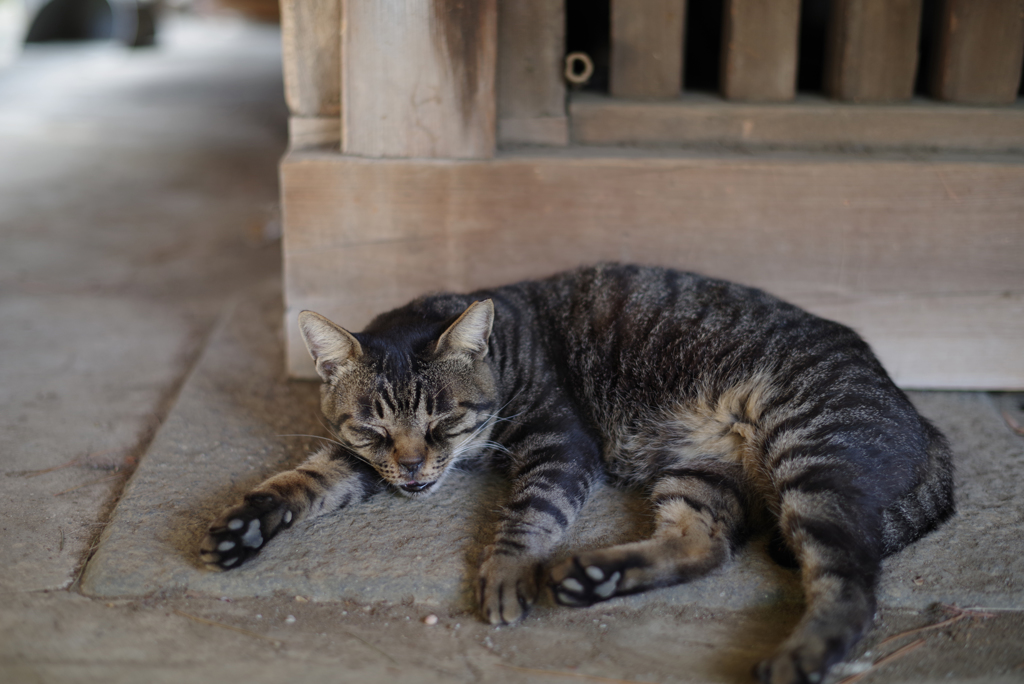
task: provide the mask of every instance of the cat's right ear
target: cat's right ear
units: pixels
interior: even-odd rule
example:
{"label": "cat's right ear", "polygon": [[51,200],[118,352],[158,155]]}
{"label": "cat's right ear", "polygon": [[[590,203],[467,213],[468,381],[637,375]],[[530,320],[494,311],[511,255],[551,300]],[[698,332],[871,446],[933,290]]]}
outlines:
{"label": "cat's right ear", "polygon": [[494,318],[494,307],[491,299],[472,303],[460,316],[440,337],[437,343],[435,352],[439,357],[454,356],[461,356],[479,360],[486,356]]}
{"label": "cat's right ear", "polygon": [[325,381],[329,381],[337,369],[361,356],[362,350],[358,340],[350,333],[323,316],[314,312],[306,310],[299,314],[298,323],[305,344],[316,365],[317,374]]}

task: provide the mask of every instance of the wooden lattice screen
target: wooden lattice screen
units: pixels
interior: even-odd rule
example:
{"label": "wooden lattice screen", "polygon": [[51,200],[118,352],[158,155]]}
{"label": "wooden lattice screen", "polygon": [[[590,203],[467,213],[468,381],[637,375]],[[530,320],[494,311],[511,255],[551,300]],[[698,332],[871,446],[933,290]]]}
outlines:
{"label": "wooden lattice screen", "polygon": [[[1020,90],[1024,48],[1024,3],[1019,0],[929,2],[908,0],[689,0],[665,0],[569,0],[571,46],[595,55],[594,85],[572,99],[573,141],[580,144],[709,144],[841,149],[916,148],[1007,151],[1024,146],[1017,108],[1000,113],[999,106],[1015,104]],[[973,107],[926,106],[938,102],[990,107],[984,113]],[[793,107],[757,108],[738,104],[793,103]]]}

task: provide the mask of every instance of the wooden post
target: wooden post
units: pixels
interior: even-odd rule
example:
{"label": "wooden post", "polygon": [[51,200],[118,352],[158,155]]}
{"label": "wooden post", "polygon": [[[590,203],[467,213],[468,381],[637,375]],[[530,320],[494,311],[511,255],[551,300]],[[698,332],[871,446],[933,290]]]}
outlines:
{"label": "wooden post", "polygon": [[726,0],[724,7],[721,88],[724,97],[731,100],[760,101],[785,101],[793,99],[796,87],[797,53],[799,28],[800,0]]}
{"label": "wooden post", "polygon": [[828,95],[836,99],[859,102],[878,102],[904,100],[912,97],[917,66],[922,4],[922,0],[834,0],[827,40],[825,67],[825,89]]}
{"label": "wooden post", "polygon": [[497,41],[497,0],[344,0],[342,7],[342,151],[346,154],[374,157],[489,158],[494,155],[496,128],[495,84]]}
{"label": "wooden post", "polygon": [[945,0],[941,11],[937,40],[937,55],[931,75],[932,94],[939,99],[970,104],[1007,104],[1016,100],[1024,61],[1024,0]]}
{"label": "wooden post", "polygon": [[568,144],[568,119],[566,113],[566,93],[562,63],[565,50],[565,0],[506,0],[498,4],[499,18],[497,103],[498,109],[498,138],[500,143],[517,143],[564,146]]}
{"label": "wooden post", "polygon": [[610,94],[616,97],[643,99],[672,98],[678,96],[682,88],[684,29],[686,0],[611,0],[611,39]]}
{"label": "wooden post", "polygon": [[281,0],[282,51],[286,101],[291,114],[289,125],[291,146],[297,148],[340,143],[340,0]]}

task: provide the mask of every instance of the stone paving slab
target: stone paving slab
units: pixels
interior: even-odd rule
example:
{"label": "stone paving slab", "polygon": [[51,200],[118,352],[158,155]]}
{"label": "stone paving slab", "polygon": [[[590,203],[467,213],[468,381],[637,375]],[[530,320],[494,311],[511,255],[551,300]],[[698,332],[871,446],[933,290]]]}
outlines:
{"label": "stone paving slab", "polygon": [[[86,595],[109,597],[194,592],[230,598],[297,594],[317,600],[415,601],[465,609],[470,606],[469,583],[482,547],[492,532],[502,484],[488,475],[459,473],[434,497],[414,501],[385,493],[362,506],[298,526],[279,537],[244,567],[224,574],[201,570],[195,553],[207,525],[217,512],[265,477],[298,462],[315,440],[280,435],[324,433],[317,421],[317,387],[310,383],[283,380],[278,280],[270,280],[254,296],[238,303],[211,341],[122,499],[81,584]],[[1024,504],[1024,441],[1009,431],[987,394],[922,393],[914,400],[949,433],[959,454],[962,512],[954,522],[888,562],[880,591],[884,606],[923,607],[935,602],[1024,609],[1021,517]],[[736,562],[705,579],[687,585],[615,600],[638,607],[649,601],[732,609],[799,601],[797,576],[773,564],[756,541],[743,550]],[[562,552],[637,538],[646,526],[645,507],[635,496],[604,487],[586,508],[579,527]]]}
{"label": "stone paving slab", "polygon": [[[183,314],[167,309],[156,310],[130,298],[61,295],[45,297],[0,297],[0,452],[0,514],[3,542],[0,546],[0,590],[11,591],[54,589],[69,585],[94,538],[96,520],[110,511],[103,508],[120,480],[119,469],[141,454],[138,445],[151,435],[165,394],[180,376],[186,360],[201,350],[201,337]],[[118,330],[124,337],[111,340],[110,329]]]}

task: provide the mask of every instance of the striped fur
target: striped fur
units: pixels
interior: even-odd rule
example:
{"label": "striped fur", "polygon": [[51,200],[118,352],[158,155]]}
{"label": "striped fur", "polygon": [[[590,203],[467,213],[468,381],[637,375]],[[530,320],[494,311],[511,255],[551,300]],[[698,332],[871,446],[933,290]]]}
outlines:
{"label": "striped fur", "polygon": [[[942,435],[915,411],[860,338],[845,326],[820,319],[757,290],[670,269],[604,265],[472,294],[427,296],[379,317],[362,333],[354,335],[314,313],[300,315],[302,332],[322,378],[322,407],[337,440],[297,469],[272,477],[213,524],[201,556],[212,568],[233,568],[294,521],[346,506],[386,486],[415,497],[436,489],[453,462],[483,459],[506,473],[510,486],[497,533],[480,569],[478,593],[482,615],[493,624],[514,623],[528,610],[546,581],[560,604],[577,606],[698,577],[727,561],[752,530],[767,523],[775,532],[774,550],[798,562],[807,598],[807,613],[788,640],[756,670],[762,682],[817,682],[871,626],[880,561],[932,529],[953,512],[951,455]],[[606,478],[648,491],[657,523],[651,539],[582,554],[541,572],[597,483]]]}

